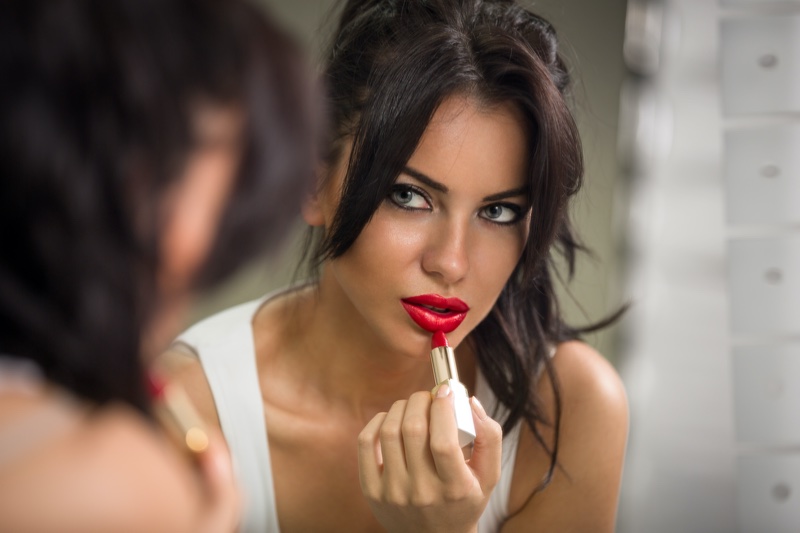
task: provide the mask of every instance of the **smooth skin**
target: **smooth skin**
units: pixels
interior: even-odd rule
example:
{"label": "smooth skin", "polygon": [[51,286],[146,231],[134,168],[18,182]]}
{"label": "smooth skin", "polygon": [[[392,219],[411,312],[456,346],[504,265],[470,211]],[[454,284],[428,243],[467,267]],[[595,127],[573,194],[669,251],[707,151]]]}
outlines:
{"label": "smooth skin", "polygon": [[[488,314],[520,257],[526,242],[530,209],[525,205],[526,137],[514,106],[485,107],[464,96],[449,97],[438,109],[395,187],[345,255],[325,263],[318,286],[296,290],[269,301],[255,314],[253,328],[281,531],[296,531],[473,531],[500,476],[501,429],[474,400],[472,404],[477,436],[470,460],[466,460],[458,447],[450,396],[431,398],[430,335],[410,320],[399,299],[429,292],[462,298],[471,308],[463,324],[447,336],[456,353],[461,381],[473,392],[476,378],[475,358],[465,337]],[[530,497],[549,468],[549,459],[527,428],[523,429],[511,487],[510,518],[501,531],[613,532],[627,430],[627,406],[624,390],[615,371],[600,355],[581,342],[559,344],[554,360],[563,398],[562,436],[559,445],[560,466],[549,488]],[[304,208],[304,217],[310,225],[329,227],[336,212],[348,149]],[[209,422],[219,424],[213,400],[198,362],[176,351],[167,358]],[[545,376],[537,383],[546,413],[555,411]]]}
{"label": "smooth skin", "polygon": [[[51,532],[78,533],[107,532],[222,533],[236,530],[241,504],[227,449],[219,430],[209,430],[209,447],[193,463],[154,426],[129,407],[118,404],[96,409],[65,397],[64,392],[46,384],[39,390],[0,393],[0,452],[15,430],[42,415],[48,423],[30,426],[21,438],[33,436],[29,447],[10,462],[0,464],[0,532]],[[202,143],[188,159],[184,172],[164,206],[168,215],[162,238],[162,266],[158,281],[163,301],[143,336],[145,360],[160,352],[179,329],[190,295],[190,279],[201,265],[209,249],[239,161],[238,134],[241,128],[241,113],[232,109],[204,108],[197,111],[197,130]]]}
{"label": "smooth skin", "polygon": [[[60,532],[69,533],[116,532],[213,533],[233,531],[238,521],[240,502],[225,444],[218,432],[213,433],[208,450],[199,457],[198,468],[194,468],[137,414],[127,407],[115,406],[91,414],[79,409],[62,413],[64,427],[44,443],[39,443],[20,460],[0,467],[0,532]],[[36,398],[4,396],[1,401],[0,427],[19,422],[22,417],[43,409],[61,408],[63,399],[52,392]]]}

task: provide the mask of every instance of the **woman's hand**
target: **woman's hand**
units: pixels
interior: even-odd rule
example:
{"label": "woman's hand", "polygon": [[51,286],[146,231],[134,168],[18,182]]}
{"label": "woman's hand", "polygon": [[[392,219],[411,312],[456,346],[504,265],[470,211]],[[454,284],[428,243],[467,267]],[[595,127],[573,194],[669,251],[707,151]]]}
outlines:
{"label": "woman's hand", "polygon": [[450,388],[444,385],[437,392],[437,397],[432,399],[429,392],[417,392],[408,399],[396,402],[387,413],[378,413],[359,434],[359,471],[362,490],[376,518],[388,531],[442,532],[476,532],[478,521],[500,476],[502,433],[499,424],[489,417],[475,397],[470,400],[476,432],[471,458],[466,461],[459,446]]}
{"label": "woman's hand", "polygon": [[215,431],[208,431],[209,443],[207,449],[198,455],[198,461],[200,473],[204,482],[204,499],[200,504],[200,511],[197,517],[197,527],[193,530],[199,533],[229,533],[234,531],[239,524],[241,508],[240,493],[232,469],[230,455],[222,437]]}

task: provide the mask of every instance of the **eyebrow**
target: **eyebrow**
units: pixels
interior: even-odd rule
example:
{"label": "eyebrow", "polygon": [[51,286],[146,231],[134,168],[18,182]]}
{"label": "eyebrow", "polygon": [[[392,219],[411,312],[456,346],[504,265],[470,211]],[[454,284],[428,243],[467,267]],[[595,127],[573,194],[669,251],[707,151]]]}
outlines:
{"label": "eyebrow", "polygon": [[403,170],[403,172],[411,177],[424,184],[430,187],[443,193],[448,193],[449,189],[443,184],[434,180],[426,175],[410,167],[406,166]]}
{"label": "eyebrow", "polygon": [[[402,172],[416,180],[434,189],[443,193],[449,193],[448,187],[424,174],[410,167],[406,166]],[[523,196],[527,194],[528,190],[527,185],[519,188],[509,190],[497,193],[484,197],[482,201],[486,202],[495,201],[518,196]]]}

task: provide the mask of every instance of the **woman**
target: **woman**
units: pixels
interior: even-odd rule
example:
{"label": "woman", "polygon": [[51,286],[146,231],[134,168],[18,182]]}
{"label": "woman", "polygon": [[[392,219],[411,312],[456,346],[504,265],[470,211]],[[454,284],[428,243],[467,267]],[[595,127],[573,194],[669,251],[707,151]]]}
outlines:
{"label": "woman", "polygon": [[[198,324],[181,337],[174,353],[198,355],[202,366],[188,363],[181,377],[209,420],[222,426],[250,498],[244,531],[575,531],[612,532],[627,432],[627,403],[616,372],[561,319],[552,284],[552,260],[557,249],[572,263],[579,247],[569,224],[567,202],[580,188],[583,169],[578,132],[564,99],[570,78],[558,54],[555,33],[547,22],[507,0],[350,0],[346,5],[324,70],[335,135],[316,192],[303,208],[305,221],[323,233],[311,257],[322,269],[315,282],[236,308]],[[455,428],[452,387],[439,387],[433,399],[429,351],[435,324],[446,324],[462,382],[479,400],[470,402],[476,434],[470,459],[464,460]]]}
{"label": "woman", "polygon": [[0,6],[0,164],[0,244],[0,505],[0,531],[124,531],[217,532],[234,530],[238,522],[239,499],[225,445],[215,432],[194,466],[156,427],[145,382],[145,368],[180,330],[188,300],[197,289],[212,286],[265,246],[272,246],[291,221],[312,170],[310,91],[297,48],[254,7],[239,0],[8,0]]}

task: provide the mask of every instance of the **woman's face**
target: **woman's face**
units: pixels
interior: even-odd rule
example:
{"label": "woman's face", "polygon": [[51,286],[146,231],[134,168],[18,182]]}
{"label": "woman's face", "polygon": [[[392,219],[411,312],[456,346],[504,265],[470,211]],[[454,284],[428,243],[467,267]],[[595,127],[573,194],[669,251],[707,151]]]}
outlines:
{"label": "woman's face", "polygon": [[[528,236],[530,209],[526,202],[527,182],[527,141],[522,122],[511,103],[487,108],[464,96],[447,98],[434,115],[404,171],[398,177],[391,191],[354,243],[343,255],[325,264],[322,283],[336,286],[329,293],[340,297],[344,315],[371,330],[384,348],[420,357],[428,355],[432,329],[453,330],[448,336],[452,346],[458,345],[490,311],[520,258]],[[337,207],[344,171],[341,164],[321,192],[319,202],[325,225],[329,226]],[[458,302],[444,302],[417,296],[436,295],[460,300],[470,308],[462,320]],[[451,307],[444,313],[425,306]]]}

